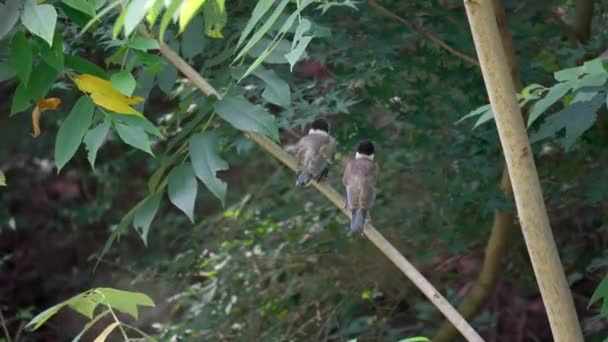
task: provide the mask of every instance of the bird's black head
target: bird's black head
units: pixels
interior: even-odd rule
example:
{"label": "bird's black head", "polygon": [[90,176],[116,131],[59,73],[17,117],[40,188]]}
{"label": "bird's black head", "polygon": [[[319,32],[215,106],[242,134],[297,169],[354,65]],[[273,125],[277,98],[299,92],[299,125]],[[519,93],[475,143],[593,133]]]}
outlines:
{"label": "bird's black head", "polygon": [[374,154],[375,150],[374,144],[373,144],[371,140],[367,139],[365,139],[360,141],[357,148],[357,152],[364,155],[370,156]]}
{"label": "bird's black head", "polygon": [[311,128],[315,130],[319,130],[329,133],[329,125],[328,121],[322,118],[321,118],[314,120],[311,126]]}

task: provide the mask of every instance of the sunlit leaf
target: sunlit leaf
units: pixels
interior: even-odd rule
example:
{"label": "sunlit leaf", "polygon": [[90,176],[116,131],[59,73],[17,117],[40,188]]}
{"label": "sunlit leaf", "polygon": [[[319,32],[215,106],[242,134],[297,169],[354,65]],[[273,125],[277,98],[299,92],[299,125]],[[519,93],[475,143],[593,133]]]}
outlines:
{"label": "sunlit leaf", "polygon": [[142,115],[142,114],[130,106],[143,101],[143,98],[134,96],[128,97],[120,92],[113,86],[111,82],[89,74],[81,74],[83,75],[74,76],[73,79],[78,88],[85,93],[89,93],[93,101],[98,105],[111,111],[118,113],[125,114]]}
{"label": "sunlit leaf", "polygon": [[259,0],[256,5],[252,13],[251,17],[248,21],[245,27],[242,31],[238,42],[236,48],[240,47],[245,40],[259,21],[275,2],[275,0]]}
{"label": "sunlit leaf", "polygon": [[6,177],[3,171],[1,169],[0,172],[0,186],[7,186],[6,181]]}
{"label": "sunlit leaf", "polygon": [[229,169],[228,163],[219,156],[217,136],[212,133],[206,133],[200,134],[198,133],[191,136],[189,143],[189,152],[195,174],[216,197],[221,201],[222,205],[225,205],[225,200],[227,188],[227,184],[217,177],[217,172]]}
{"label": "sunlit leaf", "polygon": [[183,32],[186,27],[202,6],[205,4],[206,0],[184,0],[182,7],[181,5],[179,20],[179,33]]}
{"label": "sunlit leaf", "polygon": [[225,0],[208,0],[203,10],[205,32],[209,37],[219,39],[223,38],[222,29],[227,23],[227,16],[225,6]]}
{"label": "sunlit leaf", "polygon": [[130,36],[133,31],[137,26],[143,19],[148,9],[154,2],[147,0],[131,0],[129,4],[126,9],[126,13],[124,21],[124,26],[125,36]]}
{"label": "sunlit leaf", "polygon": [[68,304],[67,301],[65,301],[45,310],[33,318],[24,328],[31,330],[36,330],[41,326],[49,319],[53,316],[60,310]]}
{"label": "sunlit leaf", "polygon": [[171,202],[185,214],[194,223],[194,208],[197,192],[197,180],[191,164],[192,163],[186,162],[172,169],[168,176],[168,195]]}
{"label": "sunlit leaf", "polygon": [[154,307],[155,305],[152,299],[144,293],[127,291],[110,288],[96,288],[93,292],[101,294],[103,304],[109,305],[114,309],[126,314],[130,314],[133,318],[138,319],[138,306]]}
{"label": "sunlit leaf", "polygon": [[174,15],[178,10],[184,0],[171,0],[170,4],[167,8],[162,17],[159,30],[159,39],[161,42],[164,41],[164,35],[168,26],[172,20]]}
{"label": "sunlit leaf", "polygon": [[59,172],[68,161],[73,157],[81,143],[91,123],[95,107],[88,97],[81,96],[59,128],[55,144],[55,162]]}
{"label": "sunlit leaf", "polygon": [[0,40],[4,38],[12,29],[18,21],[20,14],[21,7],[24,0],[7,0],[0,4],[0,13],[2,13],[0,23]]}
{"label": "sunlit leaf", "polygon": [[39,4],[34,0],[24,0],[23,12],[21,14],[21,21],[23,24],[31,33],[40,37],[44,40],[51,46],[53,43],[53,37],[57,20],[57,13],[54,7],[48,4]]}

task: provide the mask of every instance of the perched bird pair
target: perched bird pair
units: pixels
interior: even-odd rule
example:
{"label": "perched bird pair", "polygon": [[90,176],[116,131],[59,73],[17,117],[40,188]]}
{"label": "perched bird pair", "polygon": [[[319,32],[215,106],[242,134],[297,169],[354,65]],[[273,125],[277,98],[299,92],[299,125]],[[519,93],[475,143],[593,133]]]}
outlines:
{"label": "perched bird pair", "polygon": [[[362,232],[368,212],[375,202],[376,192],[376,183],[378,168],[374,160],[374,144],[366,139],[359,142],[354,158],[348,162],[344,171],[343,182],[346,189],[346,207],[352,213],[350,229],[351,232]],[[324,119],[317,119],[312,124],[308,134],[300,139],[296,148],[296,155],[298,163],[296,185],[300,187],[306,187],[314,180],[321,183],[327,176],[329,169],[335,160],[336,140],[329,133],[329,123]]]}

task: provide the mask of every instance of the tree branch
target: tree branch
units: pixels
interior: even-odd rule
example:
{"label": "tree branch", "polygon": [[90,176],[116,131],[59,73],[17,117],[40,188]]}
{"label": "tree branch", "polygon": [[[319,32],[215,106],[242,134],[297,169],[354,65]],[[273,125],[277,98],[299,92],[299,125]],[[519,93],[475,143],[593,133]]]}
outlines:
{"label": "tree branch", "polygon": [[[461,333],[469,341],[484,341],[479,335],[457,311],[410,262],[392,245],[371,225],[367,224],[363,232],[370,241],[402,271],[446,317]],[[193,68],[165,43],[160,42],[161,53],[203,93],[208,96],[214,95],[221,99],[219,92],[214,88]],[[296,168],[296,162],[287,152],[263,135],[251,132],[244,133],[265,150],[294,171]],[[314,182],[314,186],[337,207],[341,209],[344,214],[350,217],[350,213],[344,208],[345,200],[337,191],[327,184],[321,184]],[[140,29],[144,35],[149,36],[149,33],[144,29]]]}
{"label": "tree branch", "polygon": [[480,66],[476,59],[465,54],[448,45],[447,43],[433,35],[432,33],[422,28],[416,26],[412,24],[408,21],[400,16],[392,12],[381,5],[375,0],[368,0],[368,4],[376,9],[383,14],[401,23],[409,29],[415,32],[436,44],[450,53],[458,57],[471,65]]}

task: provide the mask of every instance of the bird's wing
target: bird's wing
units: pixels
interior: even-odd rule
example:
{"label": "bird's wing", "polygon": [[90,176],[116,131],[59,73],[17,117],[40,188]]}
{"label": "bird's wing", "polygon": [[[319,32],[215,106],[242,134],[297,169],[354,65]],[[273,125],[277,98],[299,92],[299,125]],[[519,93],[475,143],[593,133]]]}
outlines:
{"label": "bird's wing", "polygon": [[333,164],[335,159],[336,147],[337,144],[336,141],[333,137],[328,137],[329,141],[321,147],[320,152],[323,157],[329,164]]}

